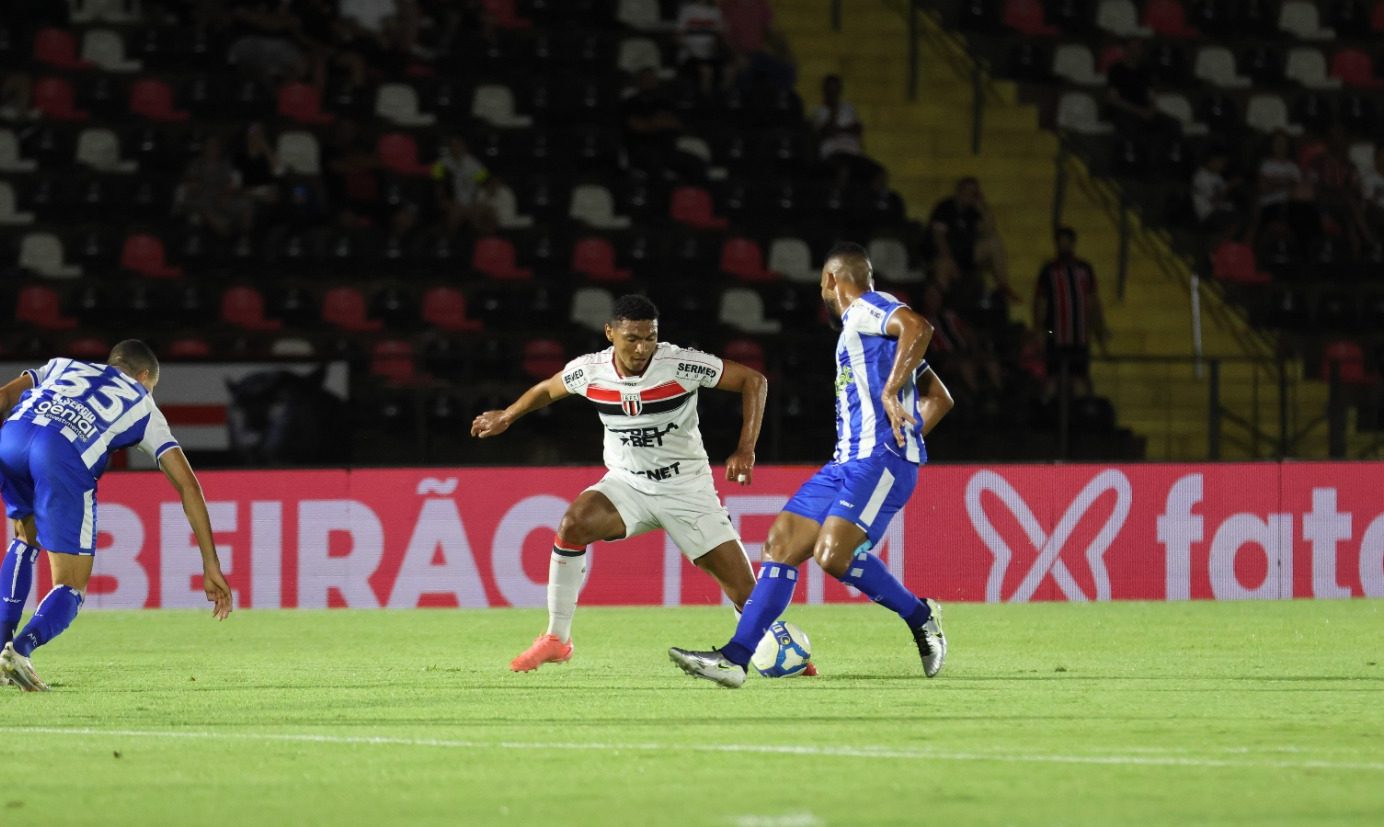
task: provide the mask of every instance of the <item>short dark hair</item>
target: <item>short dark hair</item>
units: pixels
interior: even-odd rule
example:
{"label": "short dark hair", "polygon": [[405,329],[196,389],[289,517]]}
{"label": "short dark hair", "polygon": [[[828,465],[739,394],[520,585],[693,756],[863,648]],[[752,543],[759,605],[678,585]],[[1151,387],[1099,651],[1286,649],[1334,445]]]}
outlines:
{"label": "short dark hair", "polygon": [[611,315],[611,322],[628,321],[656,321],[659,316],[659,311],[655,304],[646,296],[638,294],[628,294],[620,297],[615,303]]}
{"label": "short dark hair", "polygon": [[872,267],[867,250],[861,244],[843,241],[835,244],[828,252],[825,261],[828,263],[835,259],[841,260],[845,266],[845,270],[852,279],[864,284],[868,281]]}
{"label": "short dark hair", "polygon": [[1072,243],[1075,243],[1077,239],[1077,233],[1072,227],[1063,225],[1057,228],[1054,234],[1054,238],[1057,240],[1064,238],[1069,238]]}
{"label": "short dark hair", "polygon": [[159,373],[159,361],[149,346],[139,339],[128,339],[119,342],[113,347],[108,358],[108,364],[123,369],[132,376],[136,376],[147,370],[153,379],[157,380]]}

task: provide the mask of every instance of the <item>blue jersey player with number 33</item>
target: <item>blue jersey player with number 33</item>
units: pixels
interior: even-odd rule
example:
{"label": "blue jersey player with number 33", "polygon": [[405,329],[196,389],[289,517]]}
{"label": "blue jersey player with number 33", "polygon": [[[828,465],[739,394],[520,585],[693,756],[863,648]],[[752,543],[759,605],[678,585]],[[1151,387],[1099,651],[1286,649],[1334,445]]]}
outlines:
{"label": "blue jersey player with number 33", "polygon": [[[180,496],[182,507],[199,545],[203,562],[203,586],[217,619],[224,619],[231,610],[231,593],[220,568],[204,494],[190,466],[151,395],[160,375],[157,358],[143,342],[128,339],[115,345],[105,365],[57,357],[38,369],[26,371],[0,389],[0,414],[6,418],[0,430],[0,492],[16,533],[0,564],[0,682],[10,683],[25,691],[47,691],[28,658],[31,652],[63,632],[79,612],[93,567],[97,536],[96,487],[113,450],[134,446],[153,457]],[[40,549],[47,550],[53,585],[25,627],[15,634],[32,584],[33,570]]]}
{"label": "blue jersey player with number 33", "polygon": [[841,331],[836,350],[837,444],[833,460],[802,485],[775,520],[763,548],[763,564],[730,643],[707,652],[670,648],[670,659],[688,674],[734,688],[743,684],[749,659],[766,630],[790,604],[798,577],[798,566],[811,556],[828,573],[899,615],[910,629],[927,677],[934,677],[942,669],[947,647],[940,625],[940,607],[932,600],[920,599],[902,585],[870,550],[878,546],[892,517],[904,506],[915,488],[919,465],[927,460],[923,438],[954,405],[949,392],[922,358],[933,332],[927,321],[889,294],[875,291],[870,260],[859,244],[839,244],[829,252],[821,277],[822,297],[832,317],[840,320]]}

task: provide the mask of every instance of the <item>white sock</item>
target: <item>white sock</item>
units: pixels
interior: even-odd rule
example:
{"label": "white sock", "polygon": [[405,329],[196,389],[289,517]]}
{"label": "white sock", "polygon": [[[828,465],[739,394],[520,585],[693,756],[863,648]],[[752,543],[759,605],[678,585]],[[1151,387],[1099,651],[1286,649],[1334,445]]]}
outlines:
{"label": "white sock", "polygon": [[564,643],[570,641],[572,623],[581,586],[586,568],[586,555],[568,556],[555,552],[551,555],[547,591],[549,617],[548,634],[554,635]]}

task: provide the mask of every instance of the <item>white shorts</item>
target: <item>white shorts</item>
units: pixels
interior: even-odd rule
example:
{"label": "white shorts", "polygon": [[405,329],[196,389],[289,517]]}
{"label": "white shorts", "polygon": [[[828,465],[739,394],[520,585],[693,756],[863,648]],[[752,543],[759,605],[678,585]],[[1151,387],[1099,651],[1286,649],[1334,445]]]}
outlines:
{"label": "white shorts", "polygon": [[688,560],[695,560],[726,542],[740,540],[708,476],[703,484],[692,487],[680,487],[665,494],[654,495],[638,491],[616,472],[608,472],[606,476],[586,490],[600,492],[613,504],[625,525],[627,539],[662,527]]}

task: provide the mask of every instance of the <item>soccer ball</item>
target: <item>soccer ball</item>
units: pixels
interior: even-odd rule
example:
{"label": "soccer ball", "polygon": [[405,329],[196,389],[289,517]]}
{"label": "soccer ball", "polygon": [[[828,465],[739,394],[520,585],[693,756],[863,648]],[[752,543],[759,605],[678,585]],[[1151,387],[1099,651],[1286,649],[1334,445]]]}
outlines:
{"label": "soccer ball", "polygon": [[765,677],[785,677],[799,675],[807,668],[810,656],[810,642],[804,631],[794,624],[777,621],[770,626],[754,651],[751,661],[756,670]]}

